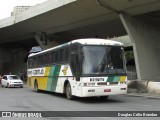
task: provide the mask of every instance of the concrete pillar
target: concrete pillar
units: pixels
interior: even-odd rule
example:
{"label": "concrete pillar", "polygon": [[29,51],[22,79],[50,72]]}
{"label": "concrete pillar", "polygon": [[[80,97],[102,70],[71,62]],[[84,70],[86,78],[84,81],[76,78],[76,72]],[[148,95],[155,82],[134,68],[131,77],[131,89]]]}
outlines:
{"label": "concrete pillar", "polygon": [[120,18],[131,40],[134,44],[133,45],[134,52],[136,65],[138,79],[143,80],[156,80],[156,81],[160,80],[160,39],[160,32],[159,19],[153,18],[153,17],[151,18],[144,16],[141,18],[136,18],[132,17],[127,14],[123,13],[121,13],[120,16]]}
{"label": "concrete pillar", "polygon": [[34,37],[39,45],[42,49],[43,50],[53,47],[59,45],[57,42],[53,41],[47,40],[47,45],[45,45],[44,46],[43,41],[41,41],[40,37],[41,39],[41,35],[39,34],[35,34]]}

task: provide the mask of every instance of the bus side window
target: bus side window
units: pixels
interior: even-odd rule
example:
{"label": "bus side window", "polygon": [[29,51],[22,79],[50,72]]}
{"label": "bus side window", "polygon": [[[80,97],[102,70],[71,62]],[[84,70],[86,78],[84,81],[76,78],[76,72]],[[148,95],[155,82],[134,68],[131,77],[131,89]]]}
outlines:
{"label": "bus side window", "polygon": [[43,66],[44,64],[44,55],[41,55],[41,64],[39,65]]}
{"label": "bus side window", "polygon": [[42,66],[42,55],[38,57],[38,66]]}
{"label": "bus side window", "polygon": [[55,61],[55,52],[52,52],[52,62],[54,65]]}
{"label": "bus side window", "polygon": [[58,63],[59,61],[59,51],[55,51],[55,63]]}
{"label": "bus side window", "polygon": [[47,62],[46,58],[46,54],[44,55],[43,56],[43,65],[46,65],[46,60]]}
{"label": "bus side window", "polygon": [[64,55],[64,61],[68,61],[69,59],[69,48],[67,48],[69,47],[65,48]]}
{"label": "bus side window", "polygon": [[37,59],[37,66],[40,66],[40,56],[38,56]]}
{"label": "bus side window", "polygon": [[61,49],[59,53],[59,62],[64,62],[64,49]]}
{"label": "bus side window", "polygon": [[47,53],[46,58],[46,64],[51,64],[52,59],[51,54],[52,53]]}
{"label": "bus side window", "polygon": [[65,49],[63,49],[62,52],[62,62],[65,62]]}
{"label": "bus side window", "polygon": [[76,54],[71,54],[71,61],[70,62],[72,71],[74,76],[75,76],[76,72],[75,74],[76,68],[76,64],[75,60],[76,62],[75,55]]}
{"label": "bus side window", "polygon": [[37,67],[38,65],[38,57],[35,57],[34,60],[34,67]]}
{"label": "bus side window", "polygon": [[33,59],[31,58],[29,58],[28,65],[29,69],[30,68],[34,67],[32,66],[33,62]]}
{"label": "bus side window", "polygon": [[49,53],[49,59],[48,57],[49,61],[49,64],[53,63],[52,62],[52,53]]}

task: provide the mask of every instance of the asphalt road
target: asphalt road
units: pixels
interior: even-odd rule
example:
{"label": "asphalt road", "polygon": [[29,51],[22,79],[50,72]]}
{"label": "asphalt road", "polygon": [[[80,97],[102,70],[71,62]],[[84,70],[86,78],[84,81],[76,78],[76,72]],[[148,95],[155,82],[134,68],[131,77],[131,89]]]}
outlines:
{"label": "asphalt road", "polygon": [[[140,97],[136,97],[123,95],[111,96],[106,100],[102,100],[97,97],[91,98],[81,98],[73,100],[67,100],[64,95],[52,93],[44,92],[37,93],[30,89],[26,87],[22,88],[4,88],[0,87],[0,111],[160,111],[160,99],[151,99]],[[95,117],[94,118],[88,117],[90,118],[82,117],[84,118],[83,119],[90,120],[95,120],[99,119],[106,120],[112,120],[122,119],[124,120],[124,118],[118,117],[114,118],[108,117],[103,117],[99,118]],[[67,117],[58,118],[60,117],[56,118],[41,118],[41,119],[45,119],[43,120],[50,119],[48,120],[57,119],[66,119],[77,120],[82,119],[82,118],[78,117],[71,118]],[[156,119],[158,120],[160,118],[156,118],[154,117],[152,118],[146,117],[145,120]],[[131,117],[132,118],[125,118],[131,120],[136,118]],[[97,114],[95,113],[89,112],[91,113],[85,113],[88,114]],[[34,118],[33,119],[39,120],[40,118]],[[139,117],[138,117],[137,119],[143,119]],[[28,118],[24,118],[22,119],[26,119]]]}

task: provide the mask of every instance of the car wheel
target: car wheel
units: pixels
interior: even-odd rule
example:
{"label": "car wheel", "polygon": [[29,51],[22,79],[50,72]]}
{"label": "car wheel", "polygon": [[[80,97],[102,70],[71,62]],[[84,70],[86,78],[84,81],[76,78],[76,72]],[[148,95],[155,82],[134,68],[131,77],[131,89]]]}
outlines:
{"label": "car wheel", "polygon": [[72,94],[72,91],[70,83],[67,83],[66,88],[66,95],[67,99],[71,100],[72,99],[74,98]]}
{"label": "car wheel", "polygon": [[9,88],[9,83],[7,83],[7,88]]}
{"label": "car wheel", "polygon": [[1,86],[2,87],[3,87],[2,83]]}
{"label": "car wheel", "polygon": [[23,86],[20,86],[20,88],[23,88]]}

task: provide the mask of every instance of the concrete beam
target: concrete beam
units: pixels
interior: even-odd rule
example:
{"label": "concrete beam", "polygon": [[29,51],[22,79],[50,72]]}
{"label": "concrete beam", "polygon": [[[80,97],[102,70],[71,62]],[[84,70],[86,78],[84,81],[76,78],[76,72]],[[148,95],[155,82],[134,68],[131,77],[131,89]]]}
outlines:
{"label": "concrete beam", "polygon": [[36,33],[34,36],[34,37],[41,48],[43,50],[53,47],[58,45],[59,44],[55,41],[49,40],[47,40],[47,44],[45,45],[43,41],[41,39],[41,34]]}
{"label": "concrete beam", "polygon": [[160,54],[159,56],[160,50],[160,45],[159,47],[160,41],[160,34],[159,20],[155,20],[152,16],[152,18],[145,18],[145,16],[142,16],[144,17],[140,19],[136,19],[132,17],[127,14],[123,13],[122,12],[119,16],[131,40],[134,44],[133,45],[136,66],[138,79],[143,80],[152,80],[159,81],[160,79],[160,63],[159,65],[160,58]]}

